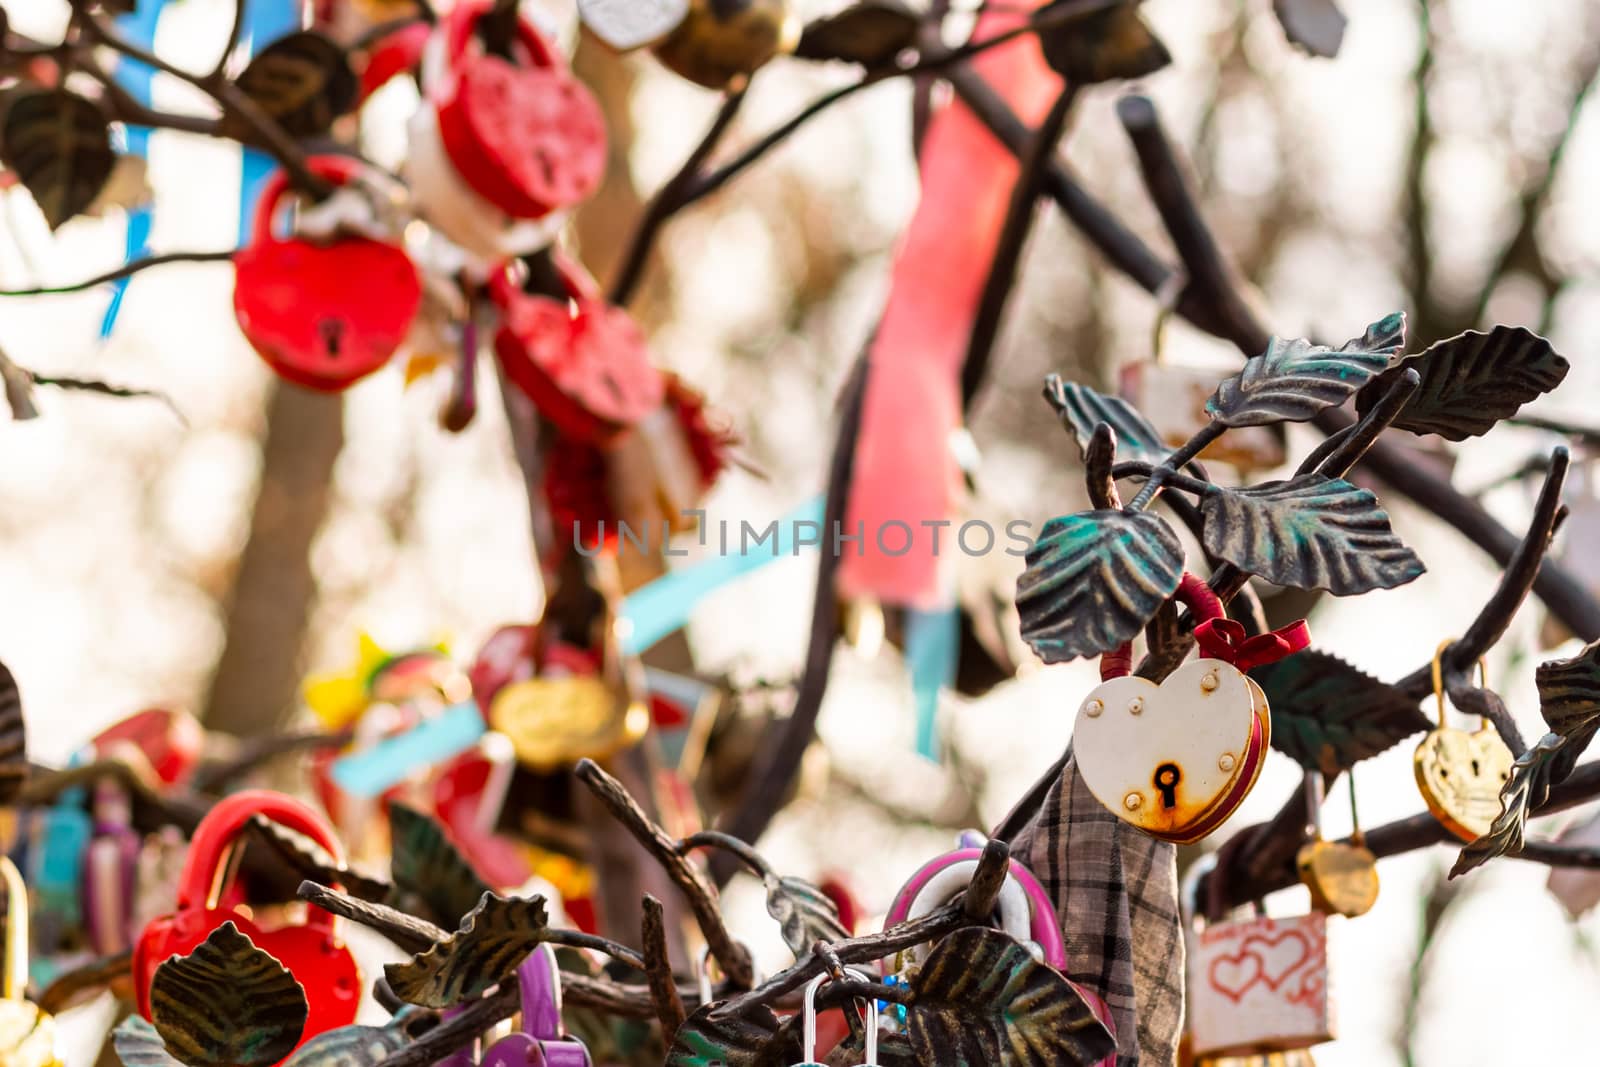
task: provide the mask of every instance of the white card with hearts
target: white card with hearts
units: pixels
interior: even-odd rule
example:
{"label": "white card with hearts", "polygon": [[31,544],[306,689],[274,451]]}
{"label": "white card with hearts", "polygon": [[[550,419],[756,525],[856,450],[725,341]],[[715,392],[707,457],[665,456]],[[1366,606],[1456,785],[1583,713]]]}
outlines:
{"label": "white card with hearts", "polygon": [[1189,1022],[1196,1056],[1245,1054],[1304,1048],[1333,1039],[1336,1029],[1332,983],[1333,944],[1340,917],[1317,913],[1289,918],[1261,917],[1206,925],[1194,933],[1189,952]]}

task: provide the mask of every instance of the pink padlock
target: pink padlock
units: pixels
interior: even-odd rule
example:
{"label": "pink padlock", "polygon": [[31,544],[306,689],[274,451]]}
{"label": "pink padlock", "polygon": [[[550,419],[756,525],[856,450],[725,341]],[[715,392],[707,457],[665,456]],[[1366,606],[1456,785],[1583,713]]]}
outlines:
{"label": "pink padlock", "polygon": [[[1048,893],[1026,867],[1013,858],[997,901],[999,927],[1012,938],[1035,951],[1044,962],[1071,980],[1071,975],[1057,917]],[[895,896],[884,922],[887,926],[923,917],[952,899],[969,885],[983,852],[980,847],[964,847],[934,859],[920,868]],[[1094,992],[1076,983],[1072,983],[1094,1014],[1115,1037],[1115,1026],[1109,1007]],[[1096,1067],[1114,1067],[1115,1054],[1101,1061]],[[976,844],[975,835],[963,835],[963,845]]]}
{"label": "pink padlock", "polygon": [[521,1032],[506,1036],[491,1046],[481,1062],[481,1067],[593,1067],[588,1050],[580,1040],[565,1034],[561,1016],[561,995],[560,972],[553,952],[548,945],[540,944],[518,968],[521,1003]]}

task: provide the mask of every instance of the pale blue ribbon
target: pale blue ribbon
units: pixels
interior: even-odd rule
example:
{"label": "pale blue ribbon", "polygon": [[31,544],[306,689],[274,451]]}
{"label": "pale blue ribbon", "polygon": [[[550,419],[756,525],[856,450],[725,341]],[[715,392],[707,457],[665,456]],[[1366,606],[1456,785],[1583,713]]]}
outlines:
{"label": "pale blue ribbon", "polygon": [[[138,0],[134,11],[117,19],[116,24],[122,36],[148,50],[152,50],[162,10],[166,0]],[[121,56],[115,71],[115,80],[135,100],[146,107],[151,106],[154,69],[144,63]],[[148,253],[154,213],[149,205],[141,205],[128,210],[125,243],[125,262],[132,262]],[[99,335],[104,338],[111,336],[131,278],[124,278],[112,283],[111,299],[102,318]],[[129,126],[125,129],[124,150],[131,155],[147,159],[151,131],[147,127]]]}

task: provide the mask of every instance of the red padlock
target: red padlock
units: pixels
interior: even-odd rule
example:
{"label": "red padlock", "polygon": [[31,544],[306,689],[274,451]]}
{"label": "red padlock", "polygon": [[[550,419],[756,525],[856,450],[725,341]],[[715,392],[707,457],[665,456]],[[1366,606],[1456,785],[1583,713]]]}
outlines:
{"label": "red padlock", "polygon": [[490,295],[503,314],[495,340],[496,352],[508,378],[533,400],[542,414],[573,440],[597,444],[612,440],[662,405],[666,388],[664,376],[651,364],[645,337],[625,310],[608,305],[582,267],[558,254],[554,259],[570,299],[563,301],[523,291],[504,270],[496,272],[489,284]]}
{"label": "red padlock", "polygon": [[189,712],[159,708],[152,708],[135,713],[97,734],[91,743],[98,758],[109,758],[125,746],[131,746],[146,759],[161,782],[170,786],[187,779],[199,763],[205,743],[204,728]]}
{"label": "red padlock", "polygon": [[332,1029],[353,1023],[361,996],[361,976],[351,953],[339,937],[335,916],[308,904],[305,923],[262,930],[243,909],[220,906],[224,888],[216,885],[230,852],[249,821],[256,814],[311,838],[340,865],[344,863],[343,851],[333,831],[315,811],[290,796],[266,790],[248,790],[225,797],[202,820],[194,833],[180,878],[175,912],[153,920],[143,931],[134,950],[133,973],[139,1011],[147,1019],[151,1018],[150,989],[157,967],[171,956],[189,954],[223,923],[231,922],[254,943],[282,963],[304,988],[310,1011],[299,1044]]}
{"label": "red padlock", "polygon": [[[422,301],[419,273],[403,249],[394,244],[362,236],[345,235],[326,242],[274,235],[272,225],[278,204],[289,191],[288,176],[281,171],[270,180],[262,193],[252,241],[235,254],[236,278],[233,306],[240,328],[256,350],[279,376],[311,389],[338,392],[383,366],[405,340]],[[340,185],[351,180],[361,171],[357,161],[324,155],[306,160],[311,172]]]}
{"label": "red padlock", "polygon": [[603,113],[590,91],[569,73],[562,57],[529,20],[518,18],[514,61],[486,52],[476,34],[477,25],[491,7],[490,0],[462,0],[447,16],[435,44],[444,54],[437,59],[437,78],[430,78],[429,99],[437,113],[440,136],[448,158],[469,187],[513,218],[536,219],[592,195],[603,177],[608,153]]}

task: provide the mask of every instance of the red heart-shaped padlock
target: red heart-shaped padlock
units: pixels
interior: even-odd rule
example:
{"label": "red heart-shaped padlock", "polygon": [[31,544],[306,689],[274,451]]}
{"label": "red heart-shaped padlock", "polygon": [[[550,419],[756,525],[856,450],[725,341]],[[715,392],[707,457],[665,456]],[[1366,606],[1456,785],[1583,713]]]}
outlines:
{"label": "red heart-shaped padlock", "polygon": [[537,218],[586,198],[599,186],[606,165],[607,147],[603,114],[592,94],[568,72],[558,52],[526,18],[517,20],[517,62],[486,52],[476,38],[476,26],[490,8],[488,0],[467,0],[456,5],[440,29],[443,69],[428,94],[437,112],[441,139],[452,164],[470,187],[513,218]]}
{"label": "red heart-shaped padlock", "polygon": [[495,341],[496,352],[508,378],[535,402],[541,413],[572,439],[593,443],[608,442],[662,405],[665,394],[665,379],[651,363],[644,335],[625,311],[608,305],[576,264],[558,255],[555,260],[571,300],[563,301],[521,291],[502,270],[490,282],[490,296],[503,313]]}
{"label": "red heart-shaped padlock", "polygon": [[[339,391],[383,366],[406,338],[421,302],[421,284],[415,265],[398,245],[361,236],[341,236],[326,242],[295,237],[279,238],[271,230],[277,204],[289,190],[288,177],[281,171],[270,180],[261,197],[252,242],[235,253],[236,279],[233,305],[240,328],[256,350],[280,377],[320,391]],[[313,157],[307,161],[312,172],[337,183],[348,182],[360,169],[355,161],[337,157]]]}
{"label": "red heart-shaped padlock", "polygon": [[148,923],[134,950],[133,975],[139,1011],[147,1019],[151,1018],[150,988],[157,968],[171,956],[189,954],[225,922],[231,922],[257,946],[275,957],[304,988],[310,1011],[299,1044],[322,1033],[354,1022],[362,991],[360,975],[354,959],[338,935],[335,916],[308,904],[306,923],[263,930],[244,911],[225,906],[214,886],[231,850],[251,818],[257,814],[311,838],[342,867],[344,853],[330,827],[309,807],[287,795],[264,790],[247,790],[225,797],[202,819],[193,836],[179,882],[176,911]]}

